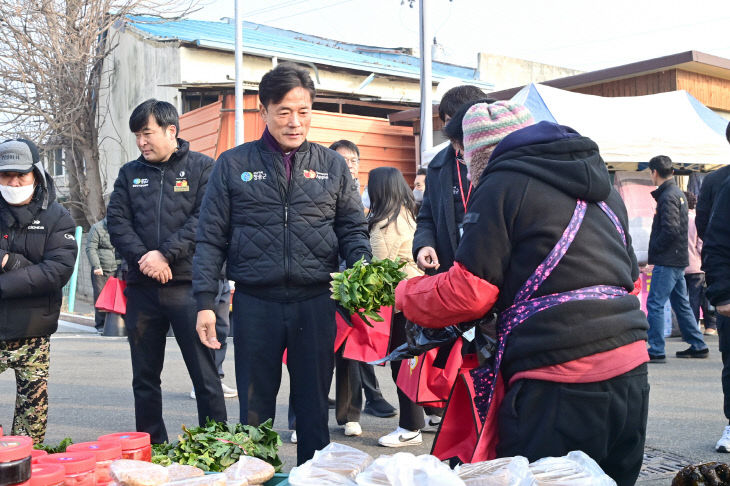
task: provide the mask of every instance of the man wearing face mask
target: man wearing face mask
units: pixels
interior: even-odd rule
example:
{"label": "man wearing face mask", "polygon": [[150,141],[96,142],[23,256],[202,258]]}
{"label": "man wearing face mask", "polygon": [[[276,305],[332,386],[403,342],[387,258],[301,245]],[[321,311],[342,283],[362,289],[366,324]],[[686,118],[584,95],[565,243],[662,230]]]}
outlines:
{"label": "man wearing face mask", "polygon": [[73,272],[77,249],[74,233],[74,222],[66,209],[57,202],[52,179],[42,167],[37,147],[28,140],[18,139],[4,142],[0,145],[0,374],[11,367],[15,371],[17,394],[11,435],[26,435],[32,437],[35,443],[43,443],[46,430],[48,399],[47,384],[50,359],[50,337],[57,329],[62,297],[62,288]]}
{"label": "man wearing face mask", "polygon": [[196,311],[192,291],[192,263],[199,213],[208,178],[214,163],[213,159],[191,150],[187,141],[177,138],[179,128],[177,110],[169,103],[151,99],[137,106],[130,116],[129,127],[141,152],[140,158],[126,164],[120,169],[107,210],[107,225],[112,243],[128,264],[126,296],[128,300],[125,324],[128,332],[132,363],[136,426],[137,430],[150,433],[152,443],[167,442],[168,437],[162,415],[162,401],[160,383],[167,333],[172,328],[194,387],[200,426],[209,418],[222,422],[228,419],[219,375],[212,353],[200,343],[195,330]]}
{"label": "man wearing face mask", "polygon": [[[436,155],[428,166],[424,192],[417,218],[417,225],[413,242],[413,256],[419,268],[429,274],[444,273],[452,266],[460,237],[460,228],[471,194],[471,184],[467,177],[467,168],[460,154],[461,148],[452,143]],[[479,88],[469,85],[463,85],[451,89],[444,94],[439,105],[439,117],[445,125],[462,105],[484,98],[484,94]],[[425,407],[426,419],[422,430],[428,432],[436,432],[444,409],[429,407]]]}

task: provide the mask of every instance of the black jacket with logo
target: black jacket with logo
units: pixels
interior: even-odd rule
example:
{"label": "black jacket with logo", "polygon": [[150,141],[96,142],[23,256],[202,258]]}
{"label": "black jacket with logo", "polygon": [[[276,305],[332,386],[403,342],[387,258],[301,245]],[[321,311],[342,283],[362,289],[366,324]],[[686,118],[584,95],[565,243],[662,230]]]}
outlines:
{"label": "black jacket with logo", "polygon": [[670,179],[664,183],[651,193],[658,203],[653,220],[648,252],[648,264],[653,265],[676,267],[685,267],[689,265],[688,242],[688,208],[686,198],[674,181]]}
{"label": "black jacket with logo", "polygon": [[173,283],[190,282],[192,278],[192,261],[195,245],[195,233],[203,197],[214,160],[206,155],[189,150],[188,141],[178,139],[178,149],[165,163],[149,163],[142,157],[127,163],[120,169],[107,210],[107,226],[112,244],[128,264],[127,282],[131,284],[160,285],[157,281],[146,276],[140,271],[138,261],[147,251],[158,250],[167,258],[171,269]]}
{"label": "black jacket with logo", "polygon": [[227,259],[227,278],[236,282],[236,291],[275,301],[298,301],[327,292],[331,273],[338,271],[338,254],[342,255],[350,266],[363,256],[368,260],[371,256],[367,227],[359,197],[344,159],[337,153],[320,145],[306,142],[295,153],[292,161],[291,180],[287,182],[281,154],[273,152],[262,139],[236,147],[221,154],[212,173],[201,211],[194,265],[194,289],[199,309],[213,309],[222,262]]}
{"label": "black jacket with logo", "polygon": [[0,249],[8,253],[9,259],[0,276],[0,341],[43,336],[48,336],[57,330],[62,297],[62,289],[72,275],[77,253],[77,246],[74,236],[74,222],[67,210],[57,202],[52,181],[38,163],[34,169],[36,180],[40,182],[35,191],[33,200],[26,206],[10,208],[0,196]]}

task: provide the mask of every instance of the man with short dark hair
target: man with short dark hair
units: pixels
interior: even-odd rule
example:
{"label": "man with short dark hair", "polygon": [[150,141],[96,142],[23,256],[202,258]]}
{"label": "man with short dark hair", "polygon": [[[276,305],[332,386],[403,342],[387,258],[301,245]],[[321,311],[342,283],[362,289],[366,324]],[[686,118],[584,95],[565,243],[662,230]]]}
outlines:
{"label": "man with short dark hair", "polygon": [[219,376],[211,352],[199,342],[195,329],[196,310],[192,292],[192,261],[200,207],[214,159],[190,150],[188,142],[177,137],[179,129],[177,109],[169,103],[150,99],[136,107],[130,116],[129,125],[141,154],[139,158],[126,164],[120,169],[107,210],[107,225],[112,243],[128,264],[127,283],[127,311],[125,320],[131,352],[137,430],[150,433],[152,443],[167,442],[168,437],[162,415],[162,401],[160,383],[167,333],[171,326],[193,384],[196,397],[199,424],[203,426],[208,418],[223,422],[228,420]]}
{"label": "man with short dark hair", "polygon": [[194,288],[199,312],[197,326],[201,342],[211,348],[218,348],[213,307],[218,277],[223,261],[227,260],[227,276],[236,283],[233,313],[236,372],[241,422],[256,425],[274,417],[281,376],[282,353],[286,347],[293,407],[297,420],[297,461],[300,465],[329,443],[327,395],[330,387],[334,363],[335,305],[329,294],[330,273],[338,271],[340,254],[350,266],[362,257],[371,259],[367,227],[359,197],[346,162],[337,152],[306,140],[310,125],[315,89],[307,69],[283,62],[263,76],[259,86],[260,114],[267,126],[261,139],[240,145],[221,154],[212,173],[201,211],[194,262]]}
{"label": "man with short dark hair", "polygon": [[[452,143],[435,156],[428,166],[425,181],[425,188],[417,218],[417,225],[413,242],[413,256],[419,268],[429,274],[445,272],[452,266],[460,237],[460,228],[473,187],[467,177],[467,168],[461,155]],[[439,117],[445,125],[463,104],[485,98],[484,93],[477,87],[469,85],[453,87],[444,94],[439,105]],[[441,420],[443,408],[425,407],[426,417],[423,421],[423,425],[413,424],[422,430],[435,433]],[[399,434],[398,429],[390,434]]]}
{"label": "man with short dark hair", "polygon": [[684,195],[673,180],[673,170],[671,158],[661,155],[651,159],[649,165],[652,181],[658,188],[651,193],[657,202],[648,249],[648,263],[653,266],[651,284],[647,301],[648,319],[650,327],[648,337],[650,362],[657,363],[666,362],[664,335],[664,307],[668,298],[676,315],[682,338],[691,346],[687,349],[676,353],[677,358],[707,358],[709,351],[690,306],[684,274],[684,269],[689,265],[688,240],[688,206]]}

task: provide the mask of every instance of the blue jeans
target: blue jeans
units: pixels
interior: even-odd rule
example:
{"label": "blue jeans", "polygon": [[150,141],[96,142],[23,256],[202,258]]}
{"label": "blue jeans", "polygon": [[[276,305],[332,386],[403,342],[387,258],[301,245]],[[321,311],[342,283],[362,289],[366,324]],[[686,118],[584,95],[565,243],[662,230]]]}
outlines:
{"label": "blue jeans", "polygon": [[647,300],[648,320],[650,328],[648,333],[649,351],[650,355],[665,355],[665,345],[663,333],[664,325],[664,306],[668,298],[676,315],[683,340],[696,350],[701,350],[707,348],[689,303],[689,299],[684,274],[684,267],[673,267],[656,265],[653,269],[649,294]]}

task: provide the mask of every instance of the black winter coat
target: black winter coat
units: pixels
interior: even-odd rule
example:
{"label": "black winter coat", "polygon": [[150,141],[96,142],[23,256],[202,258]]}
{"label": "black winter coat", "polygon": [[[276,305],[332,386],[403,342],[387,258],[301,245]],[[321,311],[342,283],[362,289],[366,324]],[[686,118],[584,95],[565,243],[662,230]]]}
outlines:
{"label": "black winter coat", "polygon": [[15,211],[18,220],[11,213],[12,209],[0,198],[0,249],[10,253],[8,263],[0,275],[0,341],[52,335],[57,329],[62,297],[62,289],[73,273],[77,252],[77,246],[74,236],[75,223],[67,211],[55,199],[55,192],[51,178],[37,164],[35,169],[36,181],[43,181],[37,186],[33,201],[22,207],[29,211]]}
{"label": "black winter coat", "polygon": [[703,267],[708,285],[707,292],[708,298],[713,305],[717,306],[730,303],[730,178],[725,180],[716,199],[703,242]]}
{"label": "black winter coat", "polygon": [[722,188],[722,184],[726,179],[730,178],[730,166],[725,166],[709,174],[704,178],[697,201],[695,223],[697,229],[697,233],[700,239],[704,240],[704,235],[711,216],[713,206],[716,198]]}
{"label": "black winter coat", "polygon": [[657,206],[653,221],[648,250],[648,264],[683,268],[689,265],[688,242],[688,205],[685,197],[674,181],[670,179],[664,183],[651,193],[657,202]]}
{"label": "black winter coat", "polygon": [[[584,220],[572,244],[559,264],[533,296],[537,297],[598,285],[618,286],[632,292],[639,273],[628,230],[627,211],[619,195],[611,186],[609,175],[595,143],[566,127],[543,122],[507,136],[496,148],[473,194],[464,223],[464,232],[455,259],[474,275],[498,287],[499,292],[494,311],[501,312],[511,306],[518,291],[560,239],[570,220],[579,197],[589,202]],[[567,302],[536,314],[514,329],[509,336],[503,362],[506,380],[516,372],[562,363],[609,350],[647,338],[648,323],[635,295],[627,295],[616,299]],[[615,226],[597,205],[597,201],[605,201],[618,217],[629,241],[626,247]]]}
{"label": "black winter coat", "polygon": [[128,264],[127,282],[131,284],[160,285],[157,281],[144,275],[139,269],[138,261],[147,251],[158,250],[167,258],[173,275],[172,283],[192,281],[192,261],[195,244],[195,234],[202,201],[209,175],[214,163],[213,159],[198,152],[190,151],[188,142],[178,138],[178,149],[167,162],[155,164],[147,162],[142,156],[136,160],[127,163],[120,169],[107,210],[107,226],[112,244]]}
{"label": "black winter coat", "polygon": [[281,154],[273,152],[262,138],[221,153],[213,171],[203,204],[197,235],[193,284],[199,310],[212,309],[223,261],[227,259],[227,278],[236,282],[236,291],[275,301],[295,301],[313,297],[328,291],[331,272],[338,272],[339,253],[345,258],[349,267],[362,256],[369,260],[371,256],[367,227],[360,199],[344,160],[339,154],[320,145],[306,142],[298,149],[292,161],[291,181],[287,183]]}
{"label": "black winter coat", "polygon": [[440,265],[436,272],[430,271],[431,274],[447,271],[453,264],[458,242],[458,229],[456,224],[453,191],[453,175],[455,163],[455,152],[450,144],[435,156],[428,166],[425,191],[422,204],[417,217],[417,225],[413,243],[413,258],[417,260],[418,251],[424,247],[431,247],[435,249]]}

